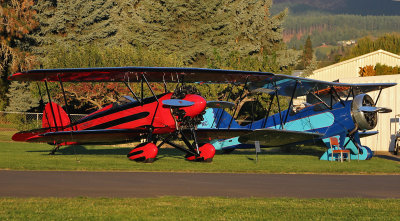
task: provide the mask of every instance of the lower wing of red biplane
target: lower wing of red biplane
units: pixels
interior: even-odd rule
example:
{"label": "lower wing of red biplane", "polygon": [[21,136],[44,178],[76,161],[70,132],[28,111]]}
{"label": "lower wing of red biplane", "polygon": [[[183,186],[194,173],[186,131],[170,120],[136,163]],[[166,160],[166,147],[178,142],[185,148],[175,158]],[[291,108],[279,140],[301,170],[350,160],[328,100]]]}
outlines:
{"label": "lower wing of red biplane", "polygon": [[[208,141],[237,137],[241,143],[252,144],[258,140],[262,146],[278,146],[322,138],[324,134],[311,131],[288,130],[281,127],[237,128],[231,127],[231,123],[226,127],[196,129],[197,125],[201,123],[206,106],[214,108],[224,108],[231,107],[232,103],[225,101],[216,101],[207,102],[195,87],[185,85],[184,83],[218,83],[241,85],[254,92],[267,93],[276,96],[285,96],[293,98],[301,96],[334,93],[339,97],[345,95],[349,97],[351,93],[366,92],[396,85],[391,83],[375,84],[348,84],[319,81],[308,79],[262,72],[189,68],[127,67],[116,68],[91,68],[34,70],[13,74],[8,80],[21,81],[40,81],[45,83],[50,103],[45,107],[42,129],[20,132],[13,136],[13,141],[40,142],[58,145],[55,150],[61,145],[77,143],[81,144],[98,143],[119,143],[137,141],[145,139],[145,143],[139,145],[128,154],[129,159],[151,162],[156,157],[158,149],[166,143],[186,153],[186,159],[190,160],[211,161],[216,149]],[[60,107],[51,102],[47,82],[59,82],[64,93],[63,82],[123,82],[129,89],[133,97],[126,96],[125,102],[111,104],[75,122],[71,122],[68,114]],[[174,91],[156,95],[148,82],[179,83]],[[141,82],[141,97],[136,95],[134,91],[128,86],[130,82]],[[147,85],[153,96],[143,99],[143,85]],[[173,143],[175,139],[180,139],[185,143],[186,147]],[[373,112],[372,108],[363,108]],[[199,143],[207,143],[200,147]],[[281,126],[285,123],[281,119]],[[69,103],[64,103],[67,108]]]}

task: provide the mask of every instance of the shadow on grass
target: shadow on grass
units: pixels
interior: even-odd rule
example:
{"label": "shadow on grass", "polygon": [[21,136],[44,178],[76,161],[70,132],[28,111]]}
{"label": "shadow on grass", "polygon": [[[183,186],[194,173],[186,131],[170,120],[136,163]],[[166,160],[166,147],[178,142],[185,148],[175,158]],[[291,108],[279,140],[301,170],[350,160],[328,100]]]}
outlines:
{"label": "shadow on grass", "polygon": [[[70,146],[62,147],[54,154],[59,155],[117,155],[126,156],[134,147],[120,147],[98,148],[87,148],[86,146],[78,145],[72,145]],[[308,155],[320,157],[327,149],[322,147],[316,146],[306,146],[299,148],[263,148],[261,153],[258,155],[285,155],[289,156],[294,155]],[[160,148],[156,159],[161,159],[166,157],[170,157],[182,159],[185,155],[185,153],[174,148]],[[255,161],[255,149],[238,149],[226,155],[254,155],[254,157],[247,157],[247,159],[251,161]],[[45,150],[27,151],[28,152],[36,152],[43,153],[43,155],[47,155],[51,152],[51,148]],[[220,155],[224,155],[223,151],[217,151],[216,154]]]}
{"label": "shadow on grass", "polygon": [[[263,154],[270,155],[306,155],[317,156],[319,157],[323,155],[326,151],[326,147],[322,146],[304,146],[300,147],[280,147],[266,148],[262,148],[260,153],[258,154],[265,155]],[[232,155],[255,155],[255,149],[238,149],[229,153],[225,153],[222,151],[217,151],[217,154]]]}
{"label": "shadow on grass", "polygon": [[[134,148],[132,147],[122,147],[124,148],[119,147],[101,148],[96,149],[94,148],[86,148],[85,146],[79,145],[72,145],[70,146],[62,147],[54,154],[65,155],[77,155],[75,154],[83,155],[121,155],[125,156]],[[185,155],[184,153],[175,149],[171,148],[161,148],[158,153],[157,159],[158,158],[163,158],[167,156],[170,157],[179,156],[181,157]],[[50,149],[46,150],[26,151],[27,152],[35,152],[44,153],[44,155],[50,154],[51,150],[52,149]]]}
{"label": "shadow on grass", "polygon": [[376,155],[376,157],[383,158],[383,159],[395,161],[400,162],[400,158],[394,156],[386,155]]}

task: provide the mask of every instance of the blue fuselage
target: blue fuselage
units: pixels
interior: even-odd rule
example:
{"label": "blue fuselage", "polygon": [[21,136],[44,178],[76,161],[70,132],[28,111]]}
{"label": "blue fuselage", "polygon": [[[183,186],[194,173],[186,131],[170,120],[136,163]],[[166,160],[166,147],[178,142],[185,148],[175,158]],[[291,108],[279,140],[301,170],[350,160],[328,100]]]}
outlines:
{"label": "blue fuselage", "polygon": [[[294,111],[290,110],[286,110],[263,119],[254,122],[244,126],[239,125],[233,120],[229,114],[221,109],[213,108],[207,109],[203,122],[198,128],[228,128],[230,123],[230,128],[245,128],[253,130],[265,128],[282,129],[294,131],[305,131],[323,134],[323,138],[344,134],[349,132],[356,127],[351,115],[351,107],[352,101],[345,101],[342,103],[336,103],[331,110],[322,104],[320,104],[309,106],[301,110]],[[216,140],[212,142],[216,149],[244,148],[253,146],[241,144],[237,137],[226,140]],[[286,123],[284,122],[287,115]]]}

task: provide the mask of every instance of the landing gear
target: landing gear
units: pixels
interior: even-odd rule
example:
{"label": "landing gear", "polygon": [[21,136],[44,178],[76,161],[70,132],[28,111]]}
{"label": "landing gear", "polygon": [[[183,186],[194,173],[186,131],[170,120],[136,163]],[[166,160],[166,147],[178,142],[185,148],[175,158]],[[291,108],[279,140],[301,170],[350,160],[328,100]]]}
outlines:
{"label": "landing gear", "polygon": [[190,161],[207,162],[212,162],[212,160],[215,154],[215,150],[214,146],[209,143],[207,143],[200,147],[199,146],[199,150],[200,154],[198,156],[191,154],[188,153],[185,157],[186,159]]}
{"label": "landing gear", "polygon": [[130,160],[134,160],[138,162],[150,163],[154,162],[158,152],[158,150],[157,146],[153,143],[145,142],[146,143],[142,143],[137,146],[128,153],[127,156]]}
{"label": "landing gear", "polygon": [[58,151],[61,145],[59,144],[57,144],[49,154],[50,155],[55,155],[55,152]]}

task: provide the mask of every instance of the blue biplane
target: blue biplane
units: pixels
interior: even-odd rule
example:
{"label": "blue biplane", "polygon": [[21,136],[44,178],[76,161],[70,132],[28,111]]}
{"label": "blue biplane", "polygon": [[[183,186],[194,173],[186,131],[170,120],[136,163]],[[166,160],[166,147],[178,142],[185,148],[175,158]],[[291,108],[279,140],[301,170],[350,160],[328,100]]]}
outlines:
{"label": "blue biplane", "polygon": [[[248,83],[248,88],[254,92],[271,94],[271,99],[266,110],[265,118],[241,126],[222,108],[207,108],[203,121],[198,127],[198,134],[207,133],[215,135],[223,132],[235,133],[239,135],[229,139],[215,139],[210,142],[217,150],[222,150],[229,152],[235,149],[253,148],[256,141],[263,147],[273,147],[294,144],[299,144],[321,140],[330,148],[330,137],[336,137],[339,141],[339,145],[327,150],[320,160],[332,160],[337,157],[330,152],[336,149],[350,149],[350,159],[358,159],[363,160],[371,158],[373,154],[370,148],[361,144],[360,137],[373,135],[379,132],[371,131],[377,124],[377,113],[386,113],[392,110],[388,108],[376,107],[382,89],[396,85],[396,83],[353,84],[334,82],[328,82],[291,76],[270,74],[270,77],[262,81]],[[280,101],[281,96],[290,97],[289,107],[281,112]],[[271,108],[275,98],[278,106],[279,112],[270,116]],[[379,94],[375,101],[366,93],[379,89]],[[296,107],[292,102],[298,97],[303,97],[304,104]]]}

